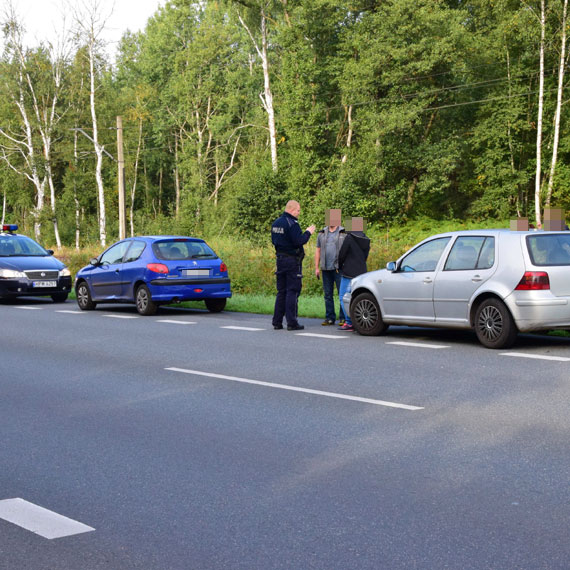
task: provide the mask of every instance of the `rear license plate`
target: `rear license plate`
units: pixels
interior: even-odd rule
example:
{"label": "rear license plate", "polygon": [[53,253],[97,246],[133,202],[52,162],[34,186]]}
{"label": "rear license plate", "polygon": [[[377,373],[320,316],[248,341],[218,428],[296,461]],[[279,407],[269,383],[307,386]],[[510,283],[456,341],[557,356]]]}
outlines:
{"label": "rear license plate", "polygon": [[40,288],[53,288],[57,286],[57,282],[55,281],[37,281],[33,282],[33,287]]}
{"label": "rear license plate", "polygon": [[187,269],[182,271],[182,276],[192,277],[209,276],[210,274],[210,270],[208,269]]}

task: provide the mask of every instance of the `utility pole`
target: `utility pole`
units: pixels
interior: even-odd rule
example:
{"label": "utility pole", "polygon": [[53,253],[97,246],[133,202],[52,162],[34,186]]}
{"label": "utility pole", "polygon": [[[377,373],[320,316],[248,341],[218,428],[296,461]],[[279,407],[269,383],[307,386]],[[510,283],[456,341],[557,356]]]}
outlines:
{"label": "utility pole", "polygon": [[116,119],[117,125],[117,138],[118,188],[119,216],[119,239],[121,240],[126,237],[126,226],[125,203],[124,154],[123,156],[123,134],[122,117],[118,115]]}

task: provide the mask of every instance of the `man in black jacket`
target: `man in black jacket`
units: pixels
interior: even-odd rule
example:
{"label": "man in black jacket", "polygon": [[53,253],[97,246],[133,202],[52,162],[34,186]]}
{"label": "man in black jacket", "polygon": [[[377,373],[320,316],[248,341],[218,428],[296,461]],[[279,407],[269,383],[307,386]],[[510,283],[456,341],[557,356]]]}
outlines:
{"label": "man in black jacket", "polygon": [[339,252],[339,271],[342,275],[339,295],[342,308],[346,317],[346,323],[337,328],[340,330],[349,331],[354,331],[348,308],[344,306],[343,297],[347,290],[352,279],[367,271],[367,265],[366,263],[370,248],[370,240],[364,233],[364,223],[363,218],[353,217],[351,221],[351,227],[346,236]]}
{"label": "man in black jacket", "polygon": [[272,224],[272,242],[276,251],[276,275],[277,293],[272,323],[275,330],[283,328],[283,317],[286,316],[287,330],[301,330],[305,327],[299,324],[297,318],[297,307],[298,299],[302,286],[302,261],[305,255],[303,245],[307,243],[315,230],[315,226],[311,225],[303,233],[297,220],[301,209],[298,201],[290,200],[287,204],[284,213]]}

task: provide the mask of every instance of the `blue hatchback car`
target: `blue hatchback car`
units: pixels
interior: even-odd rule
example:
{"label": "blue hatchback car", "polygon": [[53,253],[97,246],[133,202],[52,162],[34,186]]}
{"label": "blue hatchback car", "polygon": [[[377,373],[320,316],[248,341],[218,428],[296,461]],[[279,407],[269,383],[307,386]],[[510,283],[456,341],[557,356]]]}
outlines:
{"label": "blue hatchback car", "polygon": [[77,302],[81,310],[93,310],[98,303],[134,303],[139,313],[143,315],[155,314],[159,305],[192,300],[204,300],[208,311],[219,312],[225,308],[227,298],[231,297],[231,289],[227,266],[202,239],[178,236],[143,236],[121,240],[104,251],[99,257],[91,259],[89,265],[81,269],[76,275],[75,284]]}

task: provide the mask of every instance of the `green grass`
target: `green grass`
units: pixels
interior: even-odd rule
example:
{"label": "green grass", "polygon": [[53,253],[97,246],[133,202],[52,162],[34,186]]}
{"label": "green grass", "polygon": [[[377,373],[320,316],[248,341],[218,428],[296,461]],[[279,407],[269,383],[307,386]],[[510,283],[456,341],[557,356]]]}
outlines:
{"label": "green grass", "polygon": [[[235,294],[228,300],[225,311],[243,312],[269,315],[273,314],[275,299],[275,295],[259,294]],[[301,294],[299,299],[298,312],[300,317],[311,318],[325,318],[325,313],[324,299],[322,296],[308,295]],[[190,308],[204,308],[204,302],[183,302],[176,306]],[[336,303],[337,315],[339,308],[339,303],[337,298]]]}

